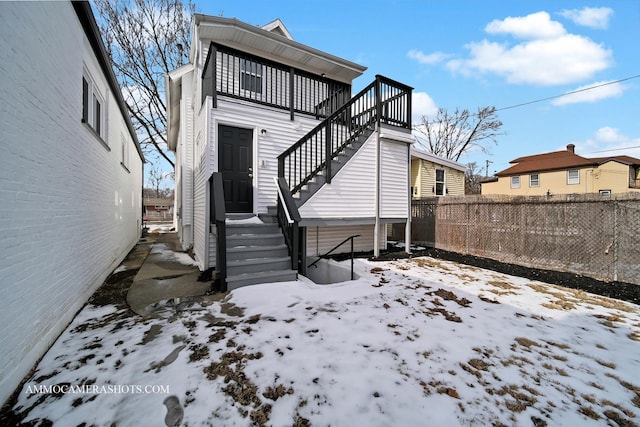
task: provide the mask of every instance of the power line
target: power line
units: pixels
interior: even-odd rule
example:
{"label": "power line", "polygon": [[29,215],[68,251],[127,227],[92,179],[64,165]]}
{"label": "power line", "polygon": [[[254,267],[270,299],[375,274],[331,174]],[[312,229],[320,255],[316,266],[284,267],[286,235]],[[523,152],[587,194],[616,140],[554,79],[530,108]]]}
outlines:
{"label": "power line", "polygon": [[587,153],[584,154],[594,154],[607,152],[616,151],[620,151],[632,149],[636,148],[640,148],[640,145],[635,145],[637,146],[632,146],[619,148],[606,150],[595,151]]}
{"label": "power line", "polygon": [[591,90],[599,88],[605,86],[622,82],[640,77],[640,74],[633,76],[593,86],[564,93],[564,94],[543,98],[506,107],[499,108],[495,110],[496,112],[515,108],[546,101],[562,97],[573,94]]}

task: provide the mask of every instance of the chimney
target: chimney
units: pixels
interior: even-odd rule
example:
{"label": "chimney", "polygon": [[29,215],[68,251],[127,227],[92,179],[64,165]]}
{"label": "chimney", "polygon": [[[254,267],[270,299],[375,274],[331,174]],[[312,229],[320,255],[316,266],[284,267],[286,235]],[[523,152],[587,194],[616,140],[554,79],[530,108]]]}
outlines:
{"label": "chimney", "polygon": [[568,149],[566,150],[572,153],[575,153],[575,145],[573,144],[568,144],[566,148]]}

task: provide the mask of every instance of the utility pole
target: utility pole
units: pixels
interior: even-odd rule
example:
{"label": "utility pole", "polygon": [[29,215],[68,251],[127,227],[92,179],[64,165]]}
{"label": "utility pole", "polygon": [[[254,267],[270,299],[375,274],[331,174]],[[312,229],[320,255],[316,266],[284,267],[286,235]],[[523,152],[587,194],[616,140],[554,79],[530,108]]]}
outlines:
{"label": "utility pole", "polygon": [[485,177],[488,177],[488,172],[489,164],[493,163],[492,161],[486,160],[486,168]]}

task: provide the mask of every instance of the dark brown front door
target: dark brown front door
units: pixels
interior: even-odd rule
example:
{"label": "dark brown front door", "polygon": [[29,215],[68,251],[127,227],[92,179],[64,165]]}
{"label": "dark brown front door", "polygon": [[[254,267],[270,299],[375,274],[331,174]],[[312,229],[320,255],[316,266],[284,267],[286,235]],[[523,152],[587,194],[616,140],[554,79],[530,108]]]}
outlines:
{"label": "dark brown front door", "polygon": [[249,129],[238,128],[219,124],[218,133],[219,139],[218,146],[219,150],[218,163],[219,170],[222,174],[224,188],[225,208],[228,213],[253,213],[253,131]]}

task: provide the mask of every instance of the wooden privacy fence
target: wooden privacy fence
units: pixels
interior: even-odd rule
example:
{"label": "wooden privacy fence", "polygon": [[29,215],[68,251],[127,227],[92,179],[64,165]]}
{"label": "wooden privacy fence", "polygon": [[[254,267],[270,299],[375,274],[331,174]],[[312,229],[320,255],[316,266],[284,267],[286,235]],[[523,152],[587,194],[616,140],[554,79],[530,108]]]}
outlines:
{"label": "wooden privacy fence", "polygon": [[628,193],[605,198],[597,195],[570,195],[531,197],[484,196],[445,197],[416,200],[412,201],[412,242],[453,252],[488,258],[529,267],[570,272],[608,281],[616,281],[640,284],[640,193]]}

